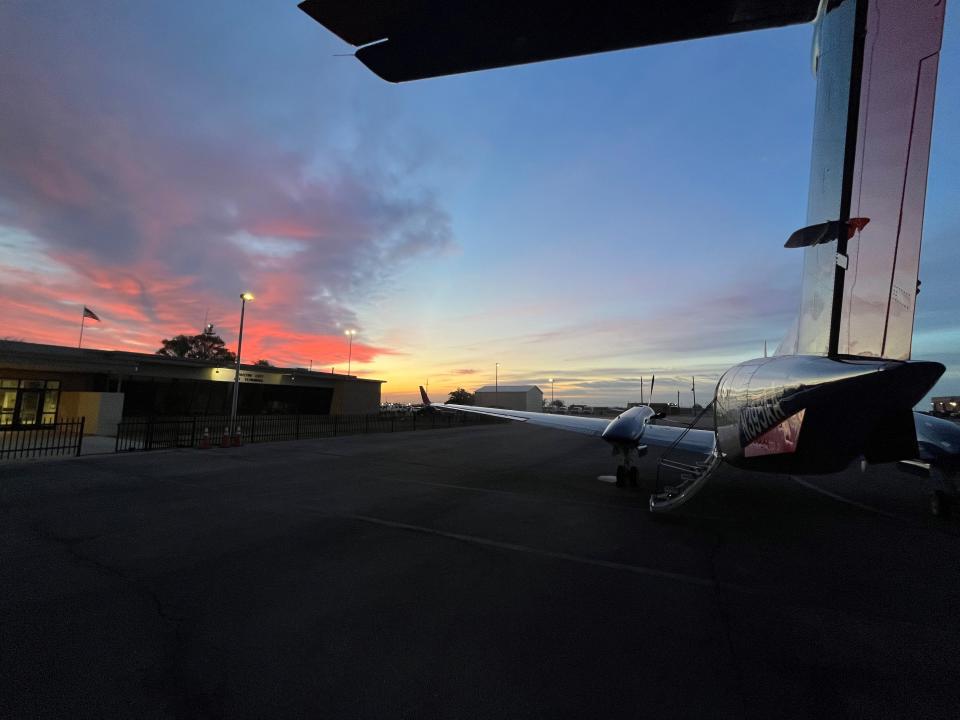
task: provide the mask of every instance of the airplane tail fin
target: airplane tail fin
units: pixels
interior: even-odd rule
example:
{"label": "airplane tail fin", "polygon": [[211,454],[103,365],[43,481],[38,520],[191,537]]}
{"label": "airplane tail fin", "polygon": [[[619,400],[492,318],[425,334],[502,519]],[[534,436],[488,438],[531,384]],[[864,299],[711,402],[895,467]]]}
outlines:
{"label": "airplane tail fin", "polygon": [[423,405],[426,406],[431,406],[431,402],[423,386],[419,386],[420,393]]}
{"label": "airplane tail fin", "polygon": [[815,65],[818,80],[806,229],[793,233],[786,246],[803,248],[804,264],[800,318],[777,354],[843,355],[903,360],[910,359],[935,90],[946,3],[917,3],[913,0],[863,0],[834,4],[818,17]]}

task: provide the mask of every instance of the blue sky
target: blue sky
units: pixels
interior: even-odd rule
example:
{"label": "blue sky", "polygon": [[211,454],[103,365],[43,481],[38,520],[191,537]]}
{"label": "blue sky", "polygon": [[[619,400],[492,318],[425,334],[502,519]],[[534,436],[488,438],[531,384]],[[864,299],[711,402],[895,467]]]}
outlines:
{"label": "blue sky", "polygon": [[[779,344],[799,304],[800,254],[781,247],[791,231],[805,224],[815,81],[810,69],[811,27],[801,26],[395,85],[382,82],[346,53],[350,49],[288,3],[7,3],[0,16],[0,122],[17,133],[17,149],[0,150],[0,292],[15,312],[6,334],[28,340],[71,343],[77,302],[93,306],[105,320],[88,335],[99,346],[153,351],[162,337],[197,329],[208,315],[232,343],[238,290],[248,287],[259,295],[247,318],[244,347],[276,363],[344,367],[343,328],[357,327],[352,369],[387,380],[385,398],[409,400],[427,377],[437,392],[487,384],[498,361],[504,381],[541,383],[555,376],[558,398],[609,404],[639,399],[639,376],[657,372],[658,396],[688,401],[690,373],[705,390],[724,368]],[[950,5],[942,50],[914,355],[946,362],[950,371],[935,392],[960,394],[960,325],[956,305],[960,100],[960,18]]]}

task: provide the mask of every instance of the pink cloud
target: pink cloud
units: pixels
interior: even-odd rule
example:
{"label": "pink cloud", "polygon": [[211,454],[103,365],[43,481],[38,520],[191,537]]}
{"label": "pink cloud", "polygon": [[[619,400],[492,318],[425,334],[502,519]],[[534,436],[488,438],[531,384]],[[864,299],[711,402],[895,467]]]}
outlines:
{"label": "pink cloud", "polygon": [[[13,229],[32,240],[30,258],[0,257],[0,300],[8,310],[0,335],[71,345],[75,341],[80,305],[89,304],[104,320],[90,331],[89,342],[104,347],[142,351],[179,332],[199,332],[206,317],[231,344],[235,339],[240,291],[250,289],[258,296],[249,309],[243,355],[284,363],[343,363],[347,357],[341,327],[362,325],[352,308],[358,299],[387,282],[395,269],[412,258],[440,250],[451,242],[449,218],[421,188],[409,190],[385,173],[370,170],[387,157],[333,158],[319,171],[309,143],[287,148],[236,106],[215,107],[200,86],[182,85],[182,75],[162,63],[176,63],[174,55],[153,57],[161,63],[148,65],[136,52],[119,64],[110,52],[127,46],[124,34],[79,33],[60,43],[17,15],[9,17],[0,118],[15,143],[0,143],[0,230]],[[353,343],[353,360],[362,364],[393,350],[360,340]],[[47,262],[59,273],[42,276],[31,270]],[[277,243],[286,240],[300,243],[279,253]]]}

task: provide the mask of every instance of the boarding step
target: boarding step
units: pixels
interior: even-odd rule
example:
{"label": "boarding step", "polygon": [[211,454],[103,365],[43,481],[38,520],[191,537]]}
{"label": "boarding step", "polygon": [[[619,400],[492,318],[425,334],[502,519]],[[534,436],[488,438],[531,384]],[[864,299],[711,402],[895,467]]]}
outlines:
{"label": "boarding step", "polygon": [[720,456],[715,447],[713,451],[702,463],[690,464],[668,459],[662,459],[658,466],[680,471],[680,484],[664,486],[662,492],[651,495],[649,505],[651,512],[664,512],[675,509],[693,497],[703,486],[716,470],[720,463]]}
{"label": "boarding step", "polygon": [[678,472],[680,476],[680,484],[664,486],[662,492],[651,494],[649,502],[651,512],[666,512],[677,508],[695,495],[712,475],[720,464],[720,456],[715,437],[712,451],[700,462],[690,463],[670,458],[669,454],[698,422],[703,415],[715,403],[711,401],[690,424],[675,442],[658,460],[657,482],[659,486],[660,469],[665,468]]}
{"label": "boarding step", "polygon": [[659,462],[660,467],[677,471],[681,473],[681,478],[685,480],[688,475],[692,480],[701,475],[708,470],[708,461],[692,464],[666,458],[661,458]]}

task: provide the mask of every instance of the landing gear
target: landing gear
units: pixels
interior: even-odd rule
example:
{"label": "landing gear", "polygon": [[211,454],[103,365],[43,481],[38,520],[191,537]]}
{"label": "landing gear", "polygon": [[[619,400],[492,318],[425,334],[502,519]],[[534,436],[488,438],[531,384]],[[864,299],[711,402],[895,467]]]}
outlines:
{"label": "landing gear", "polygon": [[640,474],[639,469],[636,465],[632,464],[632,453],[636,454],[637,459],[644,457],[647,451],[647,446],[641,445],[638,447],[620,446],[614,447],[613,454],[622,456],[623,463],[618,465],[616,473],[616,486],[621,488],[629,486],[635,488],[640,487]]}

